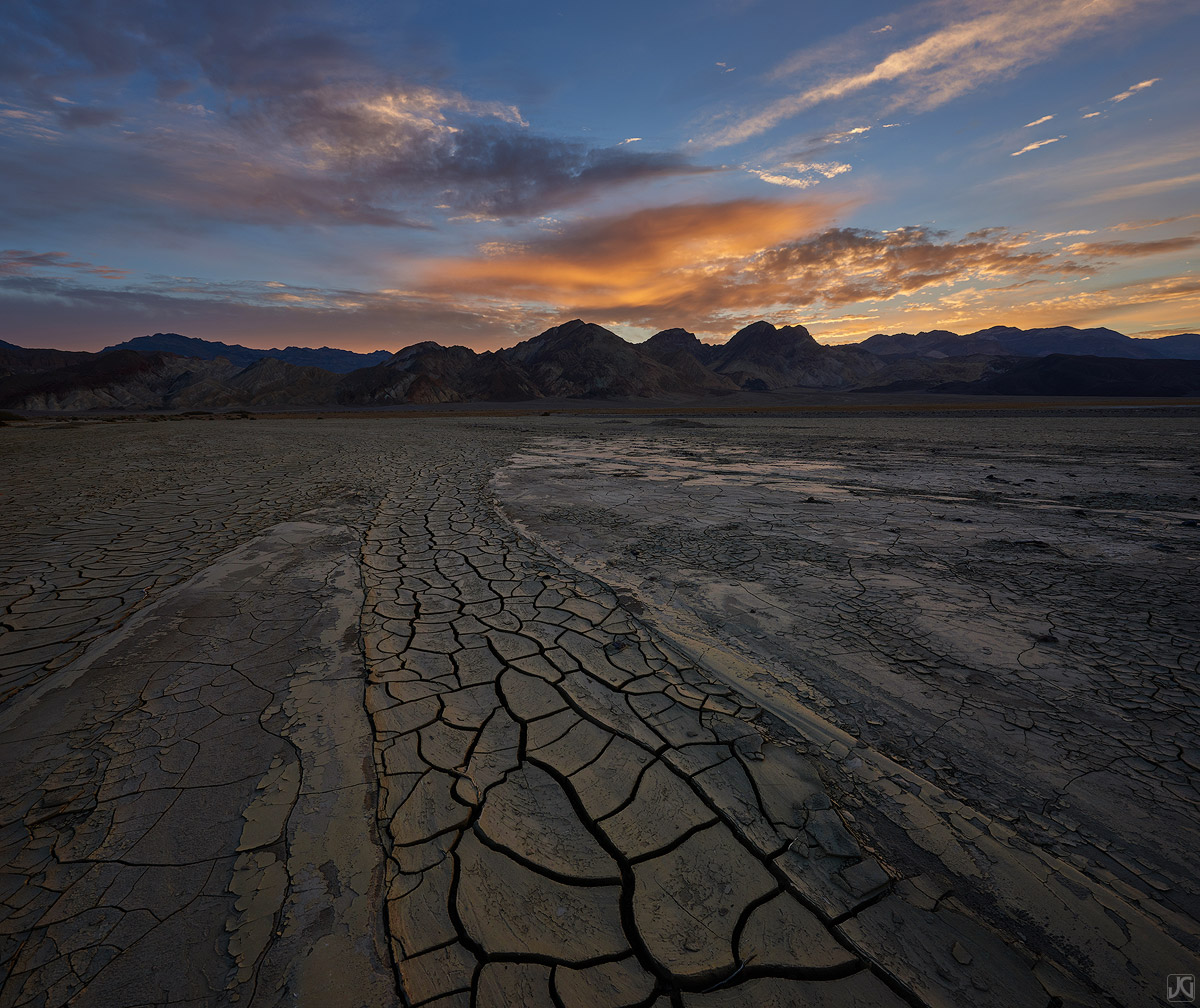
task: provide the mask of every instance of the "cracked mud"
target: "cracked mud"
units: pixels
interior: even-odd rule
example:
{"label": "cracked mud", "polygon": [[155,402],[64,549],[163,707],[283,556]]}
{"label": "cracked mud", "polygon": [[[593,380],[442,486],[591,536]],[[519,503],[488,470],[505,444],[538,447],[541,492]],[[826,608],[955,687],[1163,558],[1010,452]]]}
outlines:
{"label": "cracked mud", "polygon": [[402,1004],[451,1006],[1132,1005],[1159,1000],[1167,974],[1200,971],[1196,869],[1197,487],[1193,420],[1132,416],[725,419],[695,426],[641,419],[225,420],[6,428],[0,676],[0,1005]]}

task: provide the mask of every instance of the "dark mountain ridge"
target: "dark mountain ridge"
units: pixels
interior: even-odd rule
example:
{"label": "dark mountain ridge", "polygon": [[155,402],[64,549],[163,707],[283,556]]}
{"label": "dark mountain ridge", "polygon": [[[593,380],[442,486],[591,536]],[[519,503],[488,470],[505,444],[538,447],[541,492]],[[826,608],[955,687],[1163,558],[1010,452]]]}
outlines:
{"label": "dark mountain ridge", "polygon": [[391,351],[379,350],[364,354],[331,347],[305,348],[291,346],[281,349],[264,350],[188,337],[173,333],[157,333],[152,335],[139,337],[102,349],[101,353],[123,350],[134,350],[144,352],[160,351],[203,360],[222,358],[243,368],[263,358],[273,358],[293,365],[317,367],[335,373],[345,373],[375,364],[392,356]]}
{"label": "dark mountain ridge", "polygon": [[[801,325],[776,326],[760,320],[742,328],[723,344],[706,344],[684,329],[667,329],[636,345],[598,325],[574,318],[506,349],[484,352],[426,341],[389,353],[355,354],[342,350],[289,348],[298,361],[309,355],[334,354],[339,367],[352,357],[369,363],[346,371],[297,363],[260,351],[169,334],[141,338],[97,353],[31,350],[0,342],[0,407],[35,410],[230,408],[271,408],[528,401],[546,398],[673,399],[786,389],[955,392],[971,394],[1198,395],[1192,360],[1162,360],[1155,355],[1171,349],[1184,354],[1200,341],[1194,334],[1137,341],[1112,330],[1063,327],[1030,331],[998,326],[961,337],[947,331],[874,337],[856,345],[823,345]],[[1043,353],[1047,347],[1065,344],[1080,349],[1114,346],[1147,355],[1135,357],[1105,353]],[[144,348],[156,340],[183,351]]]}
{"label": "dark mountain ridge", "polygon": [[1134,338],[1104,327],[1086,329],[1064,326],[1024,330],[1007,326],[995,326],[964,335],[942,330],[910,334],[877,334],[853,346],[883,357],[905,356],[948,357],[982,354],[1038,357],[1059,354],[1146,359],[1200,359],[1200,334],[1183,334],[1154,338]]}

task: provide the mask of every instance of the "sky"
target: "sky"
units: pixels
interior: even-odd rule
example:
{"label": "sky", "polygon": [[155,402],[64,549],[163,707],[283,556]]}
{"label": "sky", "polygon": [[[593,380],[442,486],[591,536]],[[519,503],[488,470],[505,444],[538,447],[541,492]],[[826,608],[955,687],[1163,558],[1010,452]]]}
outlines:
{"label": "sky", "polygon": [[1197,112],[1200,7],[1191,0],[940,0],[819,4],[798,0],[617,0],[591,5],[530,0],[337,0],[6,0],[0,7],[0,340],[88,351],[148,333],[167,332],[264,348],[289,345],[393,350],[425,339],[483,350],[512,345],[570,318],[600,323],[634,342],[676,325],[718,343],[755,319],[806,326],[823,343],[854,342],[878,332],[974,331],[991,325],[1107,327],[1144,338],[1200,329],[1200,116]]}

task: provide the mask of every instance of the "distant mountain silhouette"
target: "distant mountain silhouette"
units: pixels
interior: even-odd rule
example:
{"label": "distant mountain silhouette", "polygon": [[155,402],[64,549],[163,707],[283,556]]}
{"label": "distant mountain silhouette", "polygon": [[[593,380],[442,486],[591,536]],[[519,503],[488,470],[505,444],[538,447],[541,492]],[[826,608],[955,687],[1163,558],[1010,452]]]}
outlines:
{"label": "distant mountain silhouette", "polygon": [[1044,357],[1021,360],[1002,373],[988,376],[974,382],[953,382],[936,387],[933,391],[951,393],[997,395],[1177,397],[1182,396],[1200,396],[1200,360],[1142,360],[1123,358],[1055,354]]}
{"label": "distant mountain silhouette", "polygon": [[105,348],[101,353],[128,349],[142,352],[161,351],[203,360],[222,358],[242,367],[264,358],[274,358],[296,366],[318,367],[334,373],[345,373],[375,364],[392,356],[391,351],[379,350],[364,354],[330,347],[312,348],[292,347],[264,350],[188,337],[173,333],[157,333],[152,335],[139,337]]}
{"label": "distant mountain silhouette", "polygon": [[939,330],[914,334],[878,334],[853,345],[880,356],[918,356],[935,357],[979,354],[1033,357],[1061,354],[1148,359],[1200,359],[1200,334],[1184,334],[1153,339],[1136,339],[1107,328],[1079,329],[1069,326],[1025,330],[1004,326],[996,326],[965,335]]}
{"label": "distant mountain silhouette", "polygon": [[[526,401],[548,398],[674,399],[787,389],[1025,395],[1200,396],[1200,336],[1192,334],[1138,341],[1108,329],[1018,329],[997,326],[961,337],[948,331],[874,336],[858,345],[823,346],[801,325],[777,327],[763,320],[743,327],[724,344],[705,344],[684,329],[666,329],[640,344],[630,343],[603,327],[575,318],[504,350],[478,353],[466,347],[420,342],[393,353],[358,354],[329,348],[263,351],[169,334],[141,337],[94,354],[23,348],[0,341],[0,408],[33,410],[289,408]],[[1045,352],[1047,346],[1118,347],[1121,355]],[[332,362],[321,367],[299,363],[315,357]],[[368,365],[344,370],[353,359]],[[1159,360],[1168,351],[1180,357]]]}

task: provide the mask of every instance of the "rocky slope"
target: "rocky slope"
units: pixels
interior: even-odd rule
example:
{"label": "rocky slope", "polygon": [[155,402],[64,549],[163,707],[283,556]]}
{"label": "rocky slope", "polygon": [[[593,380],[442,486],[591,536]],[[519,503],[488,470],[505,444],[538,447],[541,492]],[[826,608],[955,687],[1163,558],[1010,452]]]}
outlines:
{"label": "rocky slope", "polygon": [[92,355],[85,353],[46,349],[24,348],[0,339],[0,377],[23,374],[29,374],[56,370],[84,360]]}
{"label": "rocky slope", "polygon": [[350,373],[338,384],[337,399],[338,403],[360,405],[381,405],[405,403],[436,403],[470,401],[512,402],[539,398],[539,391],[522,370],[513,367],[493,353],[477,354],[464,346],[445,347],[433,342],[423,342],[403,349],[386,362]]}
{"label": "rocky slope", "polygon": [[64,366],[39,372],[10,375],[0,379],[0,403],[9,408],[32,410],[146,409],[173,406],[173,396],[185,388],[232,377],[238,369],[225,360],[205,361],[156,352],[151,353],[123,350],[100,354],[84,354]]}

